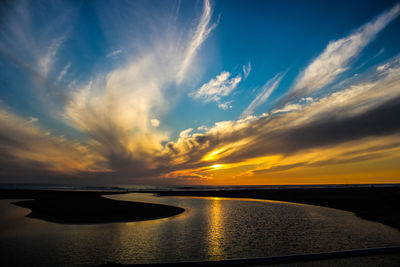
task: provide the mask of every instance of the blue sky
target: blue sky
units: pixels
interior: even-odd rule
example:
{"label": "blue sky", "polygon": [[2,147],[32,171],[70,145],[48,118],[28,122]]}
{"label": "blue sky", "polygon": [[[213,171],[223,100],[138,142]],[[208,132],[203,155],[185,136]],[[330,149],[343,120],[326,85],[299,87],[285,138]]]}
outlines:
{"label": "blue sky", "polygon": [[[3,124],[1,147],[3,154],[2,165],[7,166],[3,182],[22,181],[76,181],[89,174],[94,183],[166,182],[179,183],[210,181],[206,166],[212,163],[244,176],[261,170],[299,164],[292,161],[283,164],[288,157],[286,144],[272,153],[268,149],[263,153],[251,149],[242,157],[239,150],[268,141],[263,139],[271,130],[276,120],[285,120],[296,114],[301,118],[301,113],[329,99],[335,104],[340,94],[358,86],[366,86],[364,95],[372,95],[366,85],[383,86],[387,92],[367,101],[363,95],[345,115],[350,118],[359,106],[365,107],[364,114],[377,107],[374,103],[384,103],[396,99],[399,89],[392,80],[398,67],[400,47],[400,7],[396,1],[315,1],[37,1],[9,1],[1,4],[0,39],[0,102]],[[312,148],[337,148],[350,140],[368,143],[361,140],[378,135],[382,138],[397,138],[382,125],[382,134],[367,132],[327,144],[308,146],[292,153],[305,153]],[[268,117],[269,128],[257,134],[250,143],[241,128],[252,129]],[[260,158],[272,154],[282,158],[272,163]],[[215,138],[203,148],[199,138]],[[323,117],[333,110],[317,110],[318,116]],[[231,129],[230,135],[222,141],[218,138],[228,131],[225,127]],[[298,127],[311,124],[297,118]],[[339,110],[347,110],[346,106],[337,110],[337,120],[342,119]],[[38,178],[26,178],[33,169]],[[238,163],[250,159],[258,161],[242,165]],[[260,177],[257,183],[268,183],[268,179]],[[214,153],[219,156],[211,160],[206,156]],[[311,159],[306,159],[308,169],[312,164]],[[29,166],[19,172],[21,165]],[[29,140],[27,145],[21,138]]]}

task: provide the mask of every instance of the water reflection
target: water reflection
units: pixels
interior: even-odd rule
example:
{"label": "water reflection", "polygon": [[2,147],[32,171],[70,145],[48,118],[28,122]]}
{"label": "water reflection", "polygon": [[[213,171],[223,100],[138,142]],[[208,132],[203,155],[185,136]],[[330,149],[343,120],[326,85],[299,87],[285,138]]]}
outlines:
{"label": "water reflection", "polygon": [[223,213],[221,205],[221,199],[217,198],[212,198],[211,207],[209,213],[208,225],[208,229],[207,242],[208,240],[207,249],[208,255],[212,256],[218,259],[222,258],[223,252],[223,240],[225,239],[225,235],[223,221]]}
{"label": "water reflection", "polygon": [[350,213],[313,206],[261,201],[246,201],[238,199],[214,198],[195,198],[157,197],[147,194],[128,194],[107,197],[115,199],[148,202],[180,206],[187,211],[177,216],[164,219],[138,222],[90,225],[62,225],[24,217],[30,211],[9,204],[10,200],[0,200],[0,253],[7,256],[1,260],[8,266],[21,265],[28,266],[47,266],[98,265],[113,262],[126,264],[186,261],[197,261],[270,256],[343,250],[400,245],[400,232],[384,225],[359,219]]}

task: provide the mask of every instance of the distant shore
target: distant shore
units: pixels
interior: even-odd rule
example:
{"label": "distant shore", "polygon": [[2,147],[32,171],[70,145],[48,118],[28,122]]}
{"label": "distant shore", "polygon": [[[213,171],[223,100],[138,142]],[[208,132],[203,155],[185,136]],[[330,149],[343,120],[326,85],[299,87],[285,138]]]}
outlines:
{"label": "distant shore", "polygon": [[0,190],[0,198],[5,199],[34,199],[32,200],[25,200],[12,203],[21,207],[28,208],[32,211],[27,217],[35,218],[57,223],[68,224],[91,224],[138,221],[162,218],[173,216],[181,213],[186,210],[182,208],[172,206],[139,202],[123,201],[108,199],[101,196],[104,194],[110,194],[110,192],[53,191],[39,190]]}
{"label": "distant shore", "polygon": [[382,186],[378,187],[368,187],[324,188],[268,189],[248,189],[232,190],[197,190],[175,191],[147,191],[149,192],[156,193],[160,196],[188,196],[211,197],[248,198],[282,201],[315,205],[339,209],[355,213],[358,217],[375,221],[391,226],[400,230],[400,187],[389,186],[387,187]]}

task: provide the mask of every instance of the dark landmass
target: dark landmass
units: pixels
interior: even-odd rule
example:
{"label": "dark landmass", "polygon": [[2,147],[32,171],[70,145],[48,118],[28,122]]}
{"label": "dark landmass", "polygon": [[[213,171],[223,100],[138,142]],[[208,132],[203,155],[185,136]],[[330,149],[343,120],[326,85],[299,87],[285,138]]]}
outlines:
{"label": "dark landmass", "polygon": [[90,224],[105,223],[124,222],[155,219],[173,216],[182,213],[184,209],[176,207],[165,205],[136,202],[113,200],[102,197],[107,192],[90,192],[25,190],[0,190],[0,198],[7,199],[20,199],[33,198],[33,200],[18,201],[13,203],[18,206],[28,208],[32,211],[27,217],[42,219],[47,221],[65,224]]}
{"label": "dark landmass", "polygon": [[400,230],[400,186],[391,186],[389,187],[367,187],[345,188],[324,188],[280,189],[263,189],[241,190],[208,190],[197,191],[193,190],[189,191],[162,191],[154,192],[161,196],[193,196],[216,197],[243,198],[248,198],[283,201],[315,205],[339,209],[355,213],[358,217],[376,221],[396,228]]}

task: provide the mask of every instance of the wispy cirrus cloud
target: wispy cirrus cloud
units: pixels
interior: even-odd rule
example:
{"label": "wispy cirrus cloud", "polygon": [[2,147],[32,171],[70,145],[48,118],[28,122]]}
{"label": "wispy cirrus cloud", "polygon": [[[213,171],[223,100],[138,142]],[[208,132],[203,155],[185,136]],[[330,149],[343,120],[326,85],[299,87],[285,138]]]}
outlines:
{"label": "wispy cirrus cloud", "polygon": [[[57,55],[64,42],[68,39],[69,33],[73,27],[70,22],[72,16],[70,12],[65,12],[68,6],[66,3],[56,2],[47,5],[46,8],[39,8],[39,12],[31,13],[32,3],[25,1],[16,1],[8,6],[8,11],[1,26],[0,39],[0,46],[4,46],[3,50],[26,63],[35,65],[39,74],[46,78],[53,69],[53,65],[57,59]],[[36,31],[32,25],[41,21],[44,16],[48,20],[46,26],[39,35]]]}
{"label": "wispy cirrus cloud", "polygon": [[57,77],[57,81],[61,81],[68,72],[71,66],[71,62],[69,62],[69,63],[65,65],[60,73]]}
{"label": "wispy cirrus cloud", "polygon": [[227,109],[230,102],[226,102],[220,103],[221,99],[229,95],[237,86],[242,79],[240,74],[236,76],[231,78],[231,73],[227,72],[228,71],[223,71],[222,73],[213,78],[208,82],[204,84],[196,91],[191,93],[190,96],[195,99],[207,103],[211,102],[215,102],[219,103],[219,107],[223,109]]}
{"label": "wispy cirrus cloud", "polygon": [[271,79],[266,82],[262,87],[260,91],[255,98],[249,105],[242,113],[240,117],[243,118],[245,117],[253,114],[255,109],[267,101],[270,96],[273,92],[278,86],[281,80],[285,75],[287,73],[279,73],[276,75]]}
{"label": "wispy cirrus cloud", "polygon": [[380,15],[375,19],[367,23],[348,36],[335,41],[330,42],[323,52],[308,65],[299,75],[294,85],[283,101],[285,102],[293,100],[298,97],[304,96],[313,93],[334,81],[339,75],[348,70],[351,60],[357,56],[376,36],[383,29],[400,14],[400,4],[396,4],[394,7]]}
{"label": "wispy cirrus cloud", "polygon": [[50,44],[45,51],[44,55],[39,57],[38,61],[39,73],[45,77],[47,77],[47,76],[52,69],[53,64],[56,58],[57,53],[60,48],[65,40],[66,38],[65,36],[61,36],[52,40]]}
{"label": "wispy cirrus cloud", "polygon": [[122,49],[118,49],[116,50],[115,50],[106,55],[107,58],[112,58],[117,56],[121,54],[123,50]]}
{"label": "wispy cirrus cloud", "polygon": [[74,26],[73,22],[76,15],[72,12],[76,9],[68,2],[54,1],[43,4],[38,1],[34,3],[29,1],[18,0],[10,2],[4,4],[7,11],[2,18],[2,22],[0,25],[0,54],[10,63],[9,67],[15,68],[4,78],[11,82],[18,80],[18,76],[23,76],[26,84],[23,91],[28,92],[42,105],[36,105],[37,108],[49,109],[53,110],[50,116],[57,114],[53,107],[62,105],[67,97],[66,91],[58,85],[58,78],[62,78],[63,68],[67,63],[62,60],[62,52],[65,45],[69,38]]}
{"label": "wispy cirrus cloud", "polygon": [[245,81],[250,74],[251,70],[251,64],[249,61],[247,65],[243,65],[242,70],[243,68],[243,78]]}
{"label": "wispy cirrus cloud", "polygon": [[216,27],[216,23],[210,26],[210,23],[212,12],[211,6],[209,0],[204,0],[204,10],[193,36],[189,44],[186,49],[186,52],[178,70],[176,77],[177,84],[179,84],[184,80],[185,74],[198,50],[202,44],[207,38],[212,30]]}

